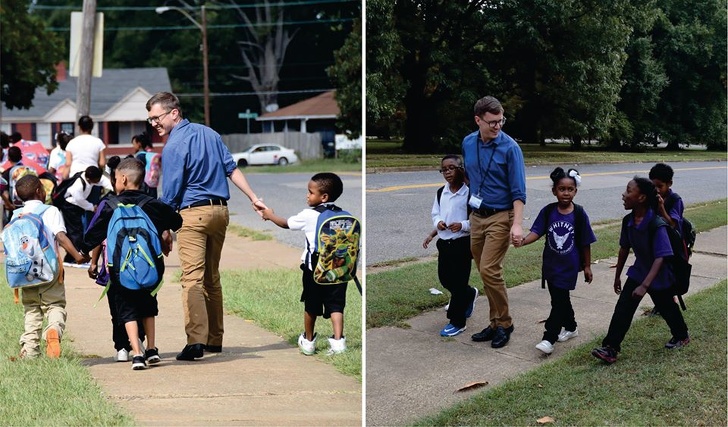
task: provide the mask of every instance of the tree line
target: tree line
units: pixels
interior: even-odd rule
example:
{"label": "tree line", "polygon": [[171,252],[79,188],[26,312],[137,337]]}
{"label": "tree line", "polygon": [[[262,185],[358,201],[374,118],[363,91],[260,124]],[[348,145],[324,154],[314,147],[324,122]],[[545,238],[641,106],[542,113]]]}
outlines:
{"label": "tree line", "polygon": [[617,0],[368,0],[366,4],[366,101],[367,135],[403,136],[405,151],[426,153],[458,148],[463,136],[474,129],[472,106],[482,95],[494,95],[503,102],[508,120],[506,132],[521,142],[545,144],[548,139],[568,139],[575,149],[590,140],[615,150],[635,150],[646,144],[666,142],[671,150],[686,144],[705,144],[709,149],[726,150],[726,0],[652,0],[641,2]]}

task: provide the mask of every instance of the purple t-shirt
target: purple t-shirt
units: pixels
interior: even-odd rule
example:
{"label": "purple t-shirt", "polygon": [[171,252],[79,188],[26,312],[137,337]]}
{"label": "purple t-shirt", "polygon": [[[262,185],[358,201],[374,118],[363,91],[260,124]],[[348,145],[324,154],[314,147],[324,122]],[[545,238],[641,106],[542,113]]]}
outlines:
{"label": "purple t-shirt", "polygon": [[[655,216],[655,212],[649,208],[640,224],[635,227],[633,213],[628,214],[627,226],[622,228],[619,241],[620,247],[633,250],[635,257],[635,263],[627,270],[627,276],[640,284],[649,272],[655,259],[661,257],[665,257],[673,255],[668,235],[665,227],[660,227],[655,231],[653,241],[650,243],[649,228],[649,223]],[[650,286],[650,290],[661,290],[669,288],[672,282],[672,271],[664,264]]]}
{"label": "purple t-shirt", "polygon": [[545,279],[552,285],[558,288],[569,290],[575,289],[579,271],[581,266],[579,248],[595,243],[596,238],[590,225],[588,215],[584,211],[584,230],[579,231],[581,242],[575,243],[575,210],[566,215],[561,214],[556,206],[551,210],[550,217],[545,222],[546,206],[539,213],[530,230],[532,232],[540,237],[545,235],[546,242],[543,254],[543,264],[542,271]]}

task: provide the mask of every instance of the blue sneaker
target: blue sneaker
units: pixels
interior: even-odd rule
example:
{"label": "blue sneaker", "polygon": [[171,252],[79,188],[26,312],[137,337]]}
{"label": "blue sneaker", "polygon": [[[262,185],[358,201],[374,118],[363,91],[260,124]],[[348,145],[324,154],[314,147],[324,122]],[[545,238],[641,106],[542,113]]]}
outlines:
{"label": "blue sneaker", "polygon": [[453,337],[458,335],[463,332],[466,328],[466,326],[464,326],[460,328],[456,327],[451,324],[447,324],[440,332],[441,337]]}
{"label": "blue sneaker", "polygon": [[474,288],[475,292],[475,294],[473,300],[471,304],[466,311],[465,314],[466,319],[471,317],[474,311],[474,310],[478,296],[479,296],[479,292],[477,288]]}

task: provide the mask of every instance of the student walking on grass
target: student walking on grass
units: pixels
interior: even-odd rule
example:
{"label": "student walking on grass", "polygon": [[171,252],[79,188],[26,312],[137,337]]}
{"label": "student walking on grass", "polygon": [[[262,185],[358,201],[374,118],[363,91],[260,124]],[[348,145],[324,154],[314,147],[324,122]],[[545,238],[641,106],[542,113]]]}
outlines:
{"label": "student walking on grass", "polygon": [[[64,332],[67,313],[65,308],[66,304],[63,270],[59,265],[60,271],[51,283],[32,287],[25,287],[21,289],[24,312],[24,325],[25,331],[20,340],[20,358],[34,358],[40,355],[41,330],[46,339],[46,356],[57,359],[61,354],[61,347],[60,342]],[[45,205],[46,194],[45,189],[37,176],[27,175],[19,179],[16,185],[16,191],[19,198],[24,201],[24,206],[14,211],[13,218],[17,217],[24,213],[38,213],[41,219],[49,240],[49,247],[56,252],[56,257],[60,259],[57,248],[56,241],[78,263],[88,261],[89,257],[77,249],[66,235],[63,219],[60,212],[56,207]],[[43,329],[44,316],[47,320],[47,326]]]}
{"label": "student walking on grass", "polygon": [[344,310],[346,302],[347,283],[321,285],[314,281],[312,259],[317,230],[317,223],[320,211],[316,209],[324,206],[330,209],[338,209],[332,204],[343,194],[343,184],[339,176],[333,173],[324,172],[314,175],[308,183],[307,204],[312,209],[306,209],[291,217],[287,218],[276,215],[272,209],[267,208],[262,211],[263,219],[271,221],[279,227],[294,230],[302,230],[305,234],[307,244],[302,254],[301,261],[303,291],[300,302],[304,302],[304,332],[298,337],[298,344],[302,353],[306,355],[313,355],[316,350],[315,344],[317,336],[315,332],[315,324],[317,317],[330,318],[334,335],[328,339],[330,346],[329,355],[346,351],[346,342],[344,334]]}
{"label": "student walking on grass", "polygon": [[546,354],[552,354],[556,341],[563,342],[578,336],[577,324],[570,298],[570,291],[575,289],[579,272],[583,269],[585,281],[591,284],[593,277],[591,266],[591,250],[590,245],[596,241],[588,216],[583,208],[573,202],[582,179],[576,169],[570,169],[566,173],[560,166],[551,172],[550,177],[553,183],[552,192],[558,202],[549,204],[540,211],[529,232],[521,244],[516,242],[517,247],[530,244],[545,235],[546,242],[543,250],[542,267],[542,279],[547,284],[551,300],[551,311],[545,323],[545,329],[542,340],[535,348]]}
{"label": "student walking on grass", "polygon": [[478,295],[477,289],[468,285],[472,262],[470,247],[470,227],[467,204],[469,193],[468,187],[464,182],[464,173],[461,158],[456,155],[448,155],[442,158],[440,172],[446,180],[446,185],[438,189],[431,212],[432,221],[435,228],[425,239],[422,246],[426,249],[435,236],[439,237],[436,243],[438,251],[438,277],[442,286],[452,294],[447,312],[448,324],[439,332],[442,337],[451,337],[461,334],[466,328],[466,319],[472,315]]}
{"label": "student walking on grass", "polygon": [[[124,325],[132,348],[132,369],[139,370],[147,368],[147,363],[155,364],[161,361],[155,342],[155,318],[158,314],[158,304],[154,288],[133,290],[120,285],[120,265],[109,265],[111,287],[114,288],[116,308],[119,319]],[[120,162],[115,171],[115,190],[118,195],[118,203],[138,205],[152,222],[161,241],[163,253],[168,255],[172,247],[172,239],[170,231],[179,229],[182,225],[182,217],[169,206],[147,195],[140,190],[144,175],[144,166],[137,158],[126,158]],[[98,220],[86,231],[82,247],[89,250],[101,244],[106,237],[109,224],[115,209],[105,202]],[[140,319],[143,323],[148,346],[143,353],[137,323]]]}
{"label": "student walking on grass", "polygon": [[[658,220],[655,227],[650,224],[658,214],[659,203],[657,190],[651,180],[641,177],[636,177],[628,183],[626,190],[622,195],[624,208],[632,211],[623,220],[619,243],[620,247],[614,281],[614,292],[619,295],[606,337],[602,340],[602,346],[592,350],[591,355],[610,364],[617,360],[617,355],[621,350],[621,344],[631,325],[633,316],[645,294],[649,294],[655,305],[669,327],[672,337],[664,346],[669,349],[680,348],[690,343],[688,329],[678,305],[673,299],[671,288],[673,277],[672,271],[665,264],[665,258],[673,255],[671,246],[664,221]],[[635,259],[634,264],[627,270],[627,280],[623,289],[621,277],[630,249],[634,251]]]}

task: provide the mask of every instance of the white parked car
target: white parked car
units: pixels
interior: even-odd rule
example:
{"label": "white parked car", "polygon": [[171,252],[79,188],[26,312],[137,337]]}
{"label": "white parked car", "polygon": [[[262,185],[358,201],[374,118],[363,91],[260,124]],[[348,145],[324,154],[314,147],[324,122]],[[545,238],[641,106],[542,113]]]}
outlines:
{"label": "white parked car", "polygon": [[294,150],[275,144],[256,144],[239,153],[232,153],[233,158],[237,165],[241,167],[245,167],[249,165],[279,165],[283,166],[292,163],[298,162],[298,158]]}

